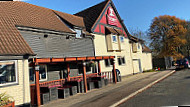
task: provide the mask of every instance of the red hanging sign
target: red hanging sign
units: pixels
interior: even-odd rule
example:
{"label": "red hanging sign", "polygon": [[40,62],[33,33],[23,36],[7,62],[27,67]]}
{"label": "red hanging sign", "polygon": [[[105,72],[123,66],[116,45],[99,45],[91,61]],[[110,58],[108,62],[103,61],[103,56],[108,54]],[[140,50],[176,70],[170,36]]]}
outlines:
{"label": "red hanging sign", "polygon": [[109,6],[107,13],[108,11],[107,16],[107,20],[109,25],[113,25],[118,26],[118,21],[113,9],[110,7]]}

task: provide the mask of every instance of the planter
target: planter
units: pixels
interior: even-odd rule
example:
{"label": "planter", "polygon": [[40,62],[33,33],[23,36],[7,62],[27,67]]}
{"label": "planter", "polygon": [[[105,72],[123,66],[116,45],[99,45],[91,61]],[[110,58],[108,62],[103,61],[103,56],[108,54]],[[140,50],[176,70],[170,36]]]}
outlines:
{"label": "planter", "polygon": [[108,79],[104,79],[105,85],[105,86],[108,85]]}
{"label": "planter", "polygon": [[70,96],[70,93],[69,88],[58,88],[58,97],[61,98],[65,98]]}
{"label": "planter", "polygon": [[77,94],[77,86],[72,86],[68,89],[70,90],[70,95],[74,95]]}
{"label": "planter", "polygon": [[95,88],[102,88],[102,82],[100,81],[96,81],[94,82]]}
{"label": "planter", "polygon": [[49,102],[50,100],[50,98],[49,93],[42,93],[40,94],[41,98],[41,104],[43,105]]}
{"label": "planter", "polygon": [[103,78],[99,81],[101,81],[102,87],[105,86],[105,80]]}
{"label": "planter", "polygon": [[91,90],[95,88],[94,83],[95,82],[89,82],[87,83],[88,89],[89,90]]}
{"label": "planter", "polygon": [[50,101],[55,100],[59,99],[58,98],[58,89],[55,87],[49,89]]}
{"label": "planter", "polygon": [[82,80],[80,83],[80,92],[83,93],[84,93],[84,82]]}
{"label": "planter", "polygon": [[9,103],[5,105],[1,106],[2,107],[15,107],[15,102],[11,102],[13,103]]}
{"label": "planter", "polygon": [[80,82],[76,81],[71,81],[73,82],[69,82],[67,83],[68,85],[77,86],[77,93],[80,93],[81,91]]}

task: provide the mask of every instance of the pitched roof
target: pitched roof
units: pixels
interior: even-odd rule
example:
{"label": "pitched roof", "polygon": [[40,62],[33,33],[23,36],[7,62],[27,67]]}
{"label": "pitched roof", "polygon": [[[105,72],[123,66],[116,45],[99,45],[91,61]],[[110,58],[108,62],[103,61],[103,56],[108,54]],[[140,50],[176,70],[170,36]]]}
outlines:
{"label": "pitched roof", "polygon": [[120,35],[124,35],[123,32],[122,33],[119,29],[115,29],[115,28],[113,29]]}
{"label": "pitched roof", "polygon": [[74,15],[80,16],[84,18],[84,20],[87,31],[91,31],[91,29],[94,24],[104,9],[106,5],[110,0],[106,0],[98,4],[88,8],[82,11],[75,14]]}
{"label": "pitched roof", "polygon": [[146,52],[151,53],[153,51],[150,49],[145,45],[144,44],[142,51],[142,52]]}
{"label": "pitched roof", "polygon": [[109,32],[114,34],[118,34],[119,33],[115,30],[113,29],[115,28],[110,27],[106,27],[106,28]]}
{"label": "pitched roof", "polygon": [[[51,9],[46,8],[33,5],[28,3],[17,1],[9,1],[5,2],[0,2],[0,55],[19,55],[30,54],[34,54],[32,50],[19,32],[16,26],[23,26],[35,28],[44,29],[48,30],[59,31],[67,33],[75,33],[62,22]],[[58,12],[56,11],[60,16],[64,18],[73,24],[77,26],[84,26],[83,21],[83,19],[77,16],[71,15],[64,13]]]}
{"label": "pitched roof", "polygon": [[55,13],[65,20],[71,24],[75,26],[82,27],[84,28],[85,27],[84,23],[83,18],[78,16],[65,13],[58,11],[56,11],[54,10]]}
{"label": "pitched roof", "polygon": [[143,40],[131,35],[130,33],[128,36],[131,41],[136,42],[143,42],[141,43],[145,42]]}

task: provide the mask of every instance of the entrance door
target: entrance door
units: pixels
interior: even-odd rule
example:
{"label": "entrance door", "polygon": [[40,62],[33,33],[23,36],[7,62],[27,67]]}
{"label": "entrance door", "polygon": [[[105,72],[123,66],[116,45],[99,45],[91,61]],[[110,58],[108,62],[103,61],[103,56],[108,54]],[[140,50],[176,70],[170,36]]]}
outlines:
{"label": "entrance door", "polygon": [[134,73],[137,73],[142,72],[141,62],[140,59],[133,59],[133,63]]}

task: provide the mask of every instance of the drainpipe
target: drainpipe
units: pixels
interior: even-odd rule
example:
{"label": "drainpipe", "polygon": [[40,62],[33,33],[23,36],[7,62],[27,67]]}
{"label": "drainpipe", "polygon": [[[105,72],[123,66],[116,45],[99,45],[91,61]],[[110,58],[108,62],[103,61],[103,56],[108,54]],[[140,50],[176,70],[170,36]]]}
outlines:
{"label": "drainpipe", "polygon": [[92,39],[93,48],[94,54],[95,57],[96,55],[95,50],[95,46],[94,41],[95,37],[90,38]]}

